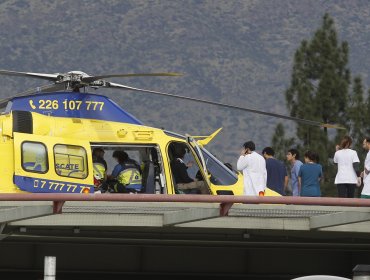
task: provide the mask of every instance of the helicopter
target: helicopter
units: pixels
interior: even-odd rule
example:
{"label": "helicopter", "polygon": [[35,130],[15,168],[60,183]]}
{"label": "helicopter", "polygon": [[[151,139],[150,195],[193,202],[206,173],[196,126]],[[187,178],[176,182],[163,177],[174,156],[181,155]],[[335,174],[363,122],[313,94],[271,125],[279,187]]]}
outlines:
{"label": "helicopter", "polygon": [[[111,82],[105,79],[112,78],[159,76],[179,76],[183,74],[174,72],[160,73],[143,73],[99,75],[93,76],[81,71],[72,71],[65,73],[41,73],[0,70],[0,75],[17,76],[46,80],[52,83],[28,90],[11,97],[0,100],[0,108],[6,108],[0,116],[1,130],[0,156],[6,160],[1,163],[0,193],[94,193],[97,189],[96,181],[102,180],[94,175],[93,148],[101,148],[109,160],[116,150],[124,151],[139,164],[142,172],[142,193],[173,194],[179,193],[175,183],[170,161],[176,158],[176,150],[182,147],[186,149],[187,160],[195,164],[187,170],[189,174],[205,182],[210,195],[243,195],[243,175],[224,163],[204,147],[220,132],[221,128],[206,136],[181,135],[177,133],[159,128],[147,126],[106,96],[89,92],[89,88],[95,89],[108,88],[136,91],[234,109],[286,119],[328,128],[340,128],[339,126],[308,120],[227,104],[151,90],[138,88]],[[265,194],[266,196],[279,194],[267,188]]]}

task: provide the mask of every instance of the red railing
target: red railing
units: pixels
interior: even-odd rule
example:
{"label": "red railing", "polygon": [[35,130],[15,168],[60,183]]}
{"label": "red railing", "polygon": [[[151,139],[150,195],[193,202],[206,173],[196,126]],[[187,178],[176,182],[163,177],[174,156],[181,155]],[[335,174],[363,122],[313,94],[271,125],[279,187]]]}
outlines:
{"label": "red railing", "polygon": [[118,202],[183,202],[206,203],[220,203],[220,215],[224,216],[227,215],[229,210],[234,203],[253,204],[280,204],[303,205],[339,206],[366,207],[370,207],[370,199],[350,198],[315,197],[278,197],[268,196],[264,197],[244,196],[222,195],[171,195],[149,194],[55,194],[45,193],[34,194],[0,194],[0,201],[52,201],[54,206],[54,213],[61,213],[63,204],[67,201],[95,201]]}

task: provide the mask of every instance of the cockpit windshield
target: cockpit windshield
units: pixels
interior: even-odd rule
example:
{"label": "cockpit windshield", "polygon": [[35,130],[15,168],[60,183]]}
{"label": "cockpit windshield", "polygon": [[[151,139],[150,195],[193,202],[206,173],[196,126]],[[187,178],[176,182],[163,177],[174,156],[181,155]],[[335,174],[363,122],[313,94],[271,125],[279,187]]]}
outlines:
{"label": "cockpit windshield", "polygon": [[206,166],[206,167],[211,176],[210,180],[212,184],[217,185],[232,185],[236,183],[237,181],[237,176],[235,172],[224,164],[207,150],[205,148],[201,148],[202,153],[205,160]]}

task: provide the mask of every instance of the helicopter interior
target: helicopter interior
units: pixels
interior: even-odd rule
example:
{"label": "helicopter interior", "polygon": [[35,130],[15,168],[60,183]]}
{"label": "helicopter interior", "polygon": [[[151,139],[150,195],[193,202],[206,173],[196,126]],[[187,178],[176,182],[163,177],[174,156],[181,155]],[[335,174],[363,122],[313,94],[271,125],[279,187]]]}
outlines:
{"label": "helicopter interior", "polygon": [[[142,172],[142,182],[143,188],[142,193],[155,193],[160,194],[167,193],[164,176],[165,176],[162,156],[157,145],[135,145],[109,144],[93,143],[90,149],[101,148],[104,152],[104,158],[107,163],[107,174],[111,174],[117,162],[113,157],[113,151],[124,151],[128,154],[129,158],[135,160],[140,165]],[[176,150],[181,147],[185,148],[187,152],[183,160],[187,163],[191,162],[192,166],[188,168],[189,177],[198,180],[205,180],[199,171],[199,167],[187,144],[179,142],[171,142],[168,147],[168,158],[170,162],[176,158]],[[173,179],[173,174],[171,169],[172,181]],[[171,168],[170,164],[167,168]],[[174,185],[176,185],[173,181]]]}
{"label": "helicopter interior", "polygon": [[[201,153],[203,158],[207,173],[210,177],[209,179],[212,184],[218,186],[232,186],[237,182],[238,178],[238,172],[234,170],[230,164],[221,162],[218,158],[202,146],[199,151],[195,150],[196,154]],[[188,144],[177,142],[171,142],[168,149],[169,159],[171,161],[175,159],[177,154],[176,150],[182,147],[186,149],[186,153],[183,159],[185,163],[194,163],[187,170],[189,177],[195,180],[199,180],[201,181],[205,179],[200,171],[201,166],[196,163],[194,156],[190,150]],[[228,190],[218,190],[216,194],[224,194],[226,195],[233,194],[232,189]],[[199,155],[196,156],[199,158]]]}
{"label": "helicopter interior", "polygon": [[142,174],[142,182],[143,188],[142,193],[161,194],[166,193],[163,168],[162,163],[161,157],[159,152],[159,148],[155,145],[138,145],[104,144],[99,144],[93,143],[91,146],[92,150],[95,148],[99,148],[103,149],[104,153],[104,158],[107,163],[107,174],[111,174],[117,162],[113,157],[113,151],[123,151],[127,153],[130,159],[135,160],[140,166]]}
{"label": "helicopter interior", "polygon": [[[168,153],[169,161],[171,163],[175,160],[176,160],[178,154],[179,154],[178,150],[184,149],[186,152],[183,159],[184,163],[188,166],[187,171],[188,174],[191,179],[200,181],[204,181],[204,178],[196,161],[187,144],[178,142],[171,142],[169,145],[168,149]],[[172,176],[173,185],[175,186],[175,193],[179,193],[179,191],[176,187],[176,184],[174,180],[174,174],[170,164],[170,165]]]}

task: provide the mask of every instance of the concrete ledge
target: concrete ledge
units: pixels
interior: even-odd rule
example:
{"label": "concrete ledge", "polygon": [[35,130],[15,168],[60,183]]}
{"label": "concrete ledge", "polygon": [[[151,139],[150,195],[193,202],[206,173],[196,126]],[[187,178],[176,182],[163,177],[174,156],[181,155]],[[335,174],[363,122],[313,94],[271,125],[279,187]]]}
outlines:
{"label": "concrete ledge", "polygon": [[349,224],[361,222],[368,221],[370,220],[370,213],[368,212],[337,212],[339,213],[335,213],[322,215],[310,217],[310,228],[313,229],[318,229],[322,228]]}

